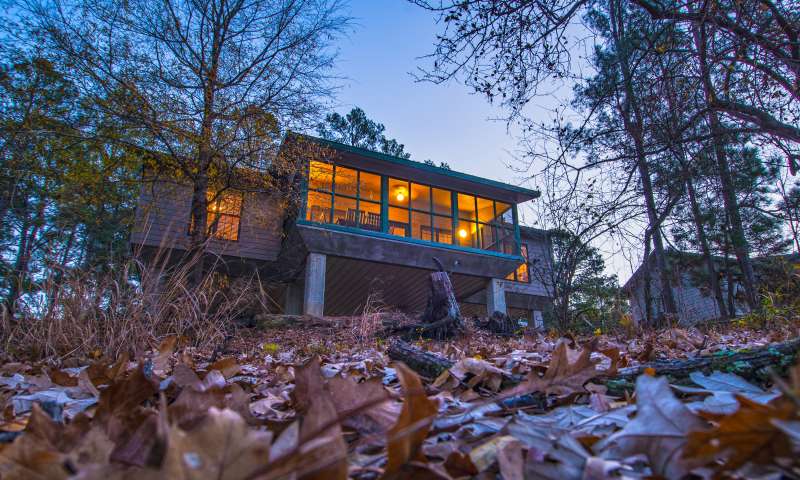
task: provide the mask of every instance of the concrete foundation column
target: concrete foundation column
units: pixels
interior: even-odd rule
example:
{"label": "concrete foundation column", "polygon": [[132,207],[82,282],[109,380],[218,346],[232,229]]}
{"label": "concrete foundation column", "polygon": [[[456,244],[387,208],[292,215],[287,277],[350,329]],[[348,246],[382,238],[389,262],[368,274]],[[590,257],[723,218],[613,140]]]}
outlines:
{"label": "concrete foundation column", "polygon": [[498,279],[490,279],[487,285],[487,290],[486,294],[487,302],[487,313],[490,317],[495,312],[499,312],[503,314],[507,314],[507,309],[505,295],[505,291],[503,287],[502,280]]}
{"label": "concrete foundation column", "polygon": [[303,314],[322,318],[324,310],[325,279],[326,273],[326,255],[317,253],[309,253],[306,263],[305,276],[305,284],[303,302]]}
{"label": "concrete foundation column", "polygon": [[292,283],[287,285],[284,302],[284,313],[288,315],[301,315],[303,312],[303,306],[304,302],[302,286],[296,283]]}

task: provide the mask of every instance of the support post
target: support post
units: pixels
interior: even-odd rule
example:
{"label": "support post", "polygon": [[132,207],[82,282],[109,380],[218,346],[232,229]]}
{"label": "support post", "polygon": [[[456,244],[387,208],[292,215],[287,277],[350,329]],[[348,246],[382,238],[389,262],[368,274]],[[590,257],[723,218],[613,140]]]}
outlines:
{"label": "support post", "polygon": [[501,279],[492,278],[488,281],[486,294],[487,302],[487,316],[492,316],[495,312],[499,312],[507,316],[507,309],[505,295],[505,290]]}
{"label": "support post", "polygon": [[325,277],[326,271],[326,255],[317,253],[309,253],[306,262],[303,314],[322,318],[324,311]]}

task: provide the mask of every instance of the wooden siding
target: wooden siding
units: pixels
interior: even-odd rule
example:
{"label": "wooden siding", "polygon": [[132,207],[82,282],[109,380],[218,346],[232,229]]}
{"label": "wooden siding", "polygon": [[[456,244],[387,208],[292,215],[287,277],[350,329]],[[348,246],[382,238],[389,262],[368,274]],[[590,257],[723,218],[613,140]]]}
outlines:
{"label": "wooden siding", "polygon": [[[189,245],[189,228],[191,197],[191,186],[166,181],[143,184],[136,213],[136,220],[131,238],[131,244],[153,247],[187,249]],[[280,252],[283,235],[284,208],[281,200],[263,193],[245,193],[243,203],[238,241],[229,241],[211,238],[208,249],[210,253],[255,260],[276,261]]]}

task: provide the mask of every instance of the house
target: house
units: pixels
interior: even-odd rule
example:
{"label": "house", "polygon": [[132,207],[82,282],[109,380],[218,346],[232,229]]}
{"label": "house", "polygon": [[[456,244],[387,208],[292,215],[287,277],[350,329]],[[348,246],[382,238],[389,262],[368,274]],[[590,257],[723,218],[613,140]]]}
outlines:
{"label": "house", "polygon": [[[669,249],[666,254],[671,281],[671,287],[678,312],[678,321],[682,324],[690,324],[719,319],[721,315],[714,295],[705,273],[705,260],[700,254]],[[743,288],[739,283],[734,259],[726,260],[722,257],[713,257],[727,311],[733,305],[737,317],[745,314],[750,311],[743,297]],[[622,288],[629,297],[631,317],[635,323],[646,322],[646,270],[644,261]],[[652,318],[658,318],[664,311],[660,285],[660,278],[654,255],[649,255],[646,261],[650,271],[650,293]],[[728,281],[727,271],[731,272],[732,283]]]}
{"label": "house", "polygon": [[[281,285],[278,304],[284,313],[334,316],[359,314],[369,302],[408,312],[422,311],[428,296],[428,274],[437,268],[437,262],[450,273],[457,298],[470,313],[509,312],[538,322],[550,303],[546,287],[529,273],[527,261],[552,262],[547,232],[519,226],[517,205],[538,198],[539,192],[343,144],[292,133],[283,142],[280,157],[296,163],[300,174],[291,176],[273,194],[240,192],[232,189],[216,196],[210,191],[209,222],[212,232],[207,250],[214,261],[232,275],[258,271],[259,277]],[[131,241],[134,248],[153,259],[158,251],[182,252],[188,248],[191,188],[176,180],[159,179],[145,184],[138,204],[136,222]]]}

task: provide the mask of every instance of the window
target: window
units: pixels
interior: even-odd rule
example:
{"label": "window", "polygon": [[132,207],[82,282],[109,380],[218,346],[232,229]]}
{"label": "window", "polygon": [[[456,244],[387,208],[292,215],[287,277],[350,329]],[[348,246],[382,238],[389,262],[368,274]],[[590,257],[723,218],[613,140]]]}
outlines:
{"label": "window", "polygon": [[521,254],[524,259],[524,263],[519,266],[515,272],[513,272],[506,277],[507,280],[510,280],[525,283],[530,283],[530,275],[528,266],[529,262],[528,249],[526,244],[521,244],[520,247]]}
{"label": "window", "polygon": [[381,176],[338,165],[312,161],[309,167],[309,188],[306,207],[306,220],[321,223],[326,223],[377,231],[381,231]]}
{"label": "window", "polygon": [[[460,193],[457,198],[458,204],[458,239],[459,245],[506,253],[515,254],[514,247],[514,229],[511,206],[507,204],[488,199]],[[509,242],[511,249],[507,247]]]}
{"label": "window", "polygon": [[514,255],[518,254],[515,237],[512,205],[489,199],[414,182],[404,179],[385,176],[335,164],[312,161],[309,167],[308,193],[305,216],[307,221],[345,226],[438,243],[488,250]]}
{"label": "window", "polygon": [[208,234],[215,238],[232,241],[237,241],[238,239],[242,205],[243,201],[243,196],[241,192],[226,191],[217,195],[212,191],[207,191],[208,208],[207,213],[207,228]]}

